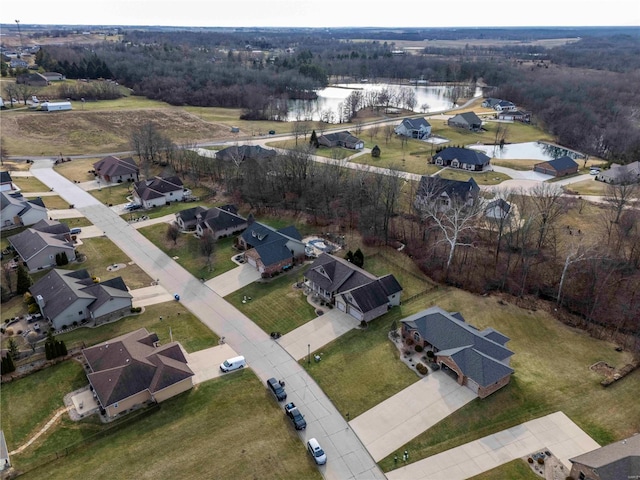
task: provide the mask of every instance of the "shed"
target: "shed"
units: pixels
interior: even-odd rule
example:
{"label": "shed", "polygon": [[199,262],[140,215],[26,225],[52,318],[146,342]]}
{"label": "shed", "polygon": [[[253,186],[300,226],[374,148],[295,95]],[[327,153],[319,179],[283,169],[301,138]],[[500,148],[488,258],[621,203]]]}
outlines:
{"label": "shed", "polygon": [[41,104],[41,111],[62,111],[71,110],[72,108],[71,102],[67,101],[65,102],[45,102]]}

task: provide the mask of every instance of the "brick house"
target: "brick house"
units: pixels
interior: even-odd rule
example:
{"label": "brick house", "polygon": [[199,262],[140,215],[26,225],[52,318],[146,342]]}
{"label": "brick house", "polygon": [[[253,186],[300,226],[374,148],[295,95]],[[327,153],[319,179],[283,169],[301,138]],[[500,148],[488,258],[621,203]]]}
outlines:
{"label": "brick house", "polygon": [[564,156],[553,160],[544,162],[534,165],[534,171],[556,177],[560,177],[577,173],[580,166],[569,156]]}

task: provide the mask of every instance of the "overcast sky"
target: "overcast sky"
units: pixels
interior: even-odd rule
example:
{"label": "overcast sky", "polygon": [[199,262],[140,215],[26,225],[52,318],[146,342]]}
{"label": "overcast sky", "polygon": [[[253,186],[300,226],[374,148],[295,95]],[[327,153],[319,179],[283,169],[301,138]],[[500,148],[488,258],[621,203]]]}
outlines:
{"label": "overcast sky", "polygon": [[473,0],[452,0],[400,2],[394,1],[369,0],[161,0],[23,0],[5,3],[0,14],[0,23],[15,25],[16,18],[23,24],[122,25],[203,26],[209,27],[246,26],[326,27],[360,26],[407,27],[552,26],[640,26],[640,0],[634,0]]}

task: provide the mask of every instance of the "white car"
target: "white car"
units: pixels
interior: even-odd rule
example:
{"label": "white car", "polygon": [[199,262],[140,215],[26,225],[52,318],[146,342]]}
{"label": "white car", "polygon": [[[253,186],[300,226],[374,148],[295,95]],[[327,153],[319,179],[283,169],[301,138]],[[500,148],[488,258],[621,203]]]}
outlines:
{"label": "white car", "polygon": [[600,170],[596,169],[591,169],[590,171],[590,175],[598,175],[600,172]]}
{"label": "white car", "polygon": [[324,465],[327,461],[327,457],[325,453],[320,446],[318,442],[315,438],[311,438],[307,443],[307,448],[309,452],[312,456],[316,464],[320,465]]}

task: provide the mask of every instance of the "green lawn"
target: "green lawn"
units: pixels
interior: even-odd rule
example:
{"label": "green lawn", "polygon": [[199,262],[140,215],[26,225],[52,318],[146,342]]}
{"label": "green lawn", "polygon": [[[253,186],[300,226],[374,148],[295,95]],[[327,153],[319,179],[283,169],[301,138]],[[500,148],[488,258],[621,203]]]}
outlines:
{"label": "green lawn", "polygon": [[[316,317],[314,308],[307,302],[306,297],[301,290],[293,288],[293,284],[301,280],[301,270],[287,274],[284,274],[266,282],[255,282],[225,297],[225,299],[245,314],[258,326],[268,333],[276,331],[286,334]],[[244,296],[252,298],[249,302],[243,303]]]}
{"label": "green lawn", "polygon": [[[545,312],[524,310],[510,304],[500,305],[495,297],[479,297],[457,290],[452,290],[447,295],[433,301],[430,294],[425,297],[425,308],[430,302],[450,311],[460,311],[470,324],[481,329],[491,326],[512,339],[506,346],[515,352],[510,365],[516,370],[509,385],[483,400],[474,400],[404,446],[412,452],[412,461],[418,460],[527,421],[561,410],[601,445],[629,436],[640,428],[640,404],[637,400],[637,393],[640,389],[640,371],[636,371],[617,384],[605,389],[600,384],[601,376],[589,370],[589,366],[601,360],[620,368],[632,360],[628,352],[616,352],[613,344],[593,339],[584,332],[561,324]],[[385,472],[394,468],[393,457],[389,456],[379,463]],[[341,383],[340,376],[336,375],[336,383]]]}
{"label": "green lawn", "polygon": [[233,248],[234,240],[233,236],[217,240],[214,254],[211,261],[213,268],[209,269],[206,258],[200,252],[199,240],[191,234],[181,234],[174,246],[174,242],[166,239],[167,224],[163,223],[142,228],[137,230],[163,251],[171,258],[177,257],[175,261],[197,278],[209,279],[226,272],[238,266],[230,259],[238,252]]}
{"label": "green lawn", "polygon": [[447,168],[439,174],[442,178],[454,180],[468,181],[471,177],[480,185],[496,185],[511,178],[505,174],[492,171],[484,172],[470,172],[457,169]]}
{"label": "green lawn", "polygon": [[[77,246],[77,251],[86,256],[86,261],[79,263],[71,263],[64,267],[72,270],[87,269],[90,274],[97,277],[102,281],[121,276],[125,283],[130,289],[134,289],[149,286],[152,280],[140,267],[134,264],[130,265],[130,258],[123,253],[112,241],[105,237],[95,237],[93,238],[87,238],[82,240],[82,245]],[[120,263],[128,265],[124,268],[117,270],[111,272],[107,270],[107,266]]]}
{"label": "green lawn", "polygon": [[216,478],[233,480],[254,478],[267,479],[293,478],[320,479],[321,475],[307,454],[303,444],[289,422],[285,420],[282,410],[255,375],[249,369],[198,385],[192,390],[162,403],[160,409],[148,415],[124,424],[102,438],[93,435],[109,428],[90,420],[75,423],[65,418],[54,427],[52,433],[24,454],[11,457],[18,469],[27,468],[52,457],[72,445],[79,446],[68,455],[27,473],[21,478],[30,479],[44,478],[65,480],[72,478],[112,479],[123,475],[127,478],[150,479],[166,478],[192,480]]}
{"label": "green lawn", "polygon": [[131,196],[132,183],[120,183],[120,184],[116,184],[106,187],[89,191],[89,193],[102,203],[115,205],[119,204],[128,203],[129,201],[127,197]]}
{"label": "green lawn", "polygon": [[172,341],[179,341],[187,352],[192,352],[218,345],[219,337],[208,328],[196,317],[178,302],[168,302],[144,307],[143,313],[125,317],[115,322],[102,325],[96,328],[80,328],[57,336],[58,340],[62,340],[69,344],[75,344],[83,341],[87,347],[144,327],[150,332],[155,332],[163,345]]}
{"label": "green lawn", "polygon": [[517,459],[512,461],[478,475],[470,478],[469,480],[501,480],[505,479],[518,480],[535,480],[540,478],[531,468],[525,460]]}
{"label": "green lawn", "polygon": [[568,191],[575,192],[575,194],[580,195],[595,195],[602,196],[607,195],[607,184],[603,182],[597,181],[593,179],[572,183],[564,188]]}
{"label": "green lawn", "polygon": [[37,192],[49,192],[50,188],[34,177],[18,177],[16,176],[11,178],[15,185],[18,186],[23,194]]}
{"label": "green lawn", "polygon": [[430,290],[436,287],[434,283],[418,270],[406,255],[388,250],[385,254],[371,255],[367,255],[365,259],[365,268],[368,272],[380,277],[388,274],[393,274],[403,288],[402,298],[409,298],[422,292]]}

